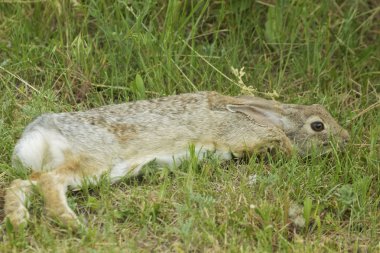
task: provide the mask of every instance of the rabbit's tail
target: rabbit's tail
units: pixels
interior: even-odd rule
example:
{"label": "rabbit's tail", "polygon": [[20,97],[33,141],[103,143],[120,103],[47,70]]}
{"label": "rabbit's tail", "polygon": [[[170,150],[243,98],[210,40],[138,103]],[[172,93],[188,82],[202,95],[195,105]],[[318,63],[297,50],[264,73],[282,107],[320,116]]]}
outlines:
{"label": "rabbit's tail", "polygon": [[70,150],[70,146],[66,138],[57,131],[43,128],[38,126],[31,129],[25,133],[23,135],[16,145],[13,155],[13,165],[16,167],[30,168],[34,171],[51,170],[62,164],[65,160],[65,151]]}
{"label": "rabbit's tail", "polygon": [[32,186],[36,184],[37,181],[16,179],[11,184],[6,190],[5,195],[5,201],[4,208],[6,219],[8,218],[11,223],[16,227],[20,226],[22,224],[27,222],[29,215],[27,208],[28,199],[32,191]]}

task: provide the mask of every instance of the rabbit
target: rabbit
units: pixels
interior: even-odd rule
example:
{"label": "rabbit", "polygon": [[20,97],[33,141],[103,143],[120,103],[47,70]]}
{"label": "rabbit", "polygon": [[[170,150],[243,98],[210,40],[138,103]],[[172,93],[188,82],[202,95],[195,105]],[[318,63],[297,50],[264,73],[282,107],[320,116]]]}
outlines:
{"label": "rabbit", "polygon": [[307,155],[311,149],[317,149],[321,154],[330,150],[329,137],[334,137],[339,145],[343,146],[349,139],[349,135],[321,105],[301,105],[287,104],[252,96],[231,97],[214,92],[197,92],[153,99],[105,106],[86,111],[43,114],[27,126],[15,147],[12,158],[13,166],[33,170],[28,180],[15,179],[5,193],[5,215],[14,227],[26,224],[29,216],[26,203],[31,193],[33,185],[37,185],[44,197],[47,214],[61,222],[64,226],[75,227],[82,224],[67,202],[66,195],[67,188],[78,189],[86,178],[95,181],[107,172],[111,183],[115,182],[128,175],[137,175],[143,166],[153,161],[162,167],[176,167],[189,156],[189,145],[193,145],[199,159],[203,159],[207,153],[211,153],[223,160],[228,160],[246,155],[253,155],[274,148],[288,155],[295,151],[302,155]]}

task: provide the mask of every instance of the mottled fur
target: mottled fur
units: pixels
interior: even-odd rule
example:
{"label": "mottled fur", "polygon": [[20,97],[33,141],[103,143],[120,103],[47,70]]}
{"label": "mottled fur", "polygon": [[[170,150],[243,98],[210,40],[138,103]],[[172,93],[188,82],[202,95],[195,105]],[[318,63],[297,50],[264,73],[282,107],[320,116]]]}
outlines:
{"label": "mottled fur", "polygon": [[[319,105],[304,106],[300,105],[289,105],[254,97],[236,97],[224,96],[214,92],[200,92],[102,107],[83,112],[44,114],[29,124],[15,148],[13,159],[14,165],[33,170],[30,180],[15,180],[7,190],[5,198],[5,213],[15,227],[27,221],[28,215],[25,203],[30,193],[31,185],[35,184],[40,187],[45,199],[45,204],[49,215],[56,217],[66,225],[74,226],[80,222],[68,205],[65,194],[68,187],[79,188],[84,178],[97,179],[104,173],[109,173],[112,183],[127,174],[134,175],[146,164],[153,161],[162,166],[177,166],[182,160],[187,158],[189,145],[193,144],[200,159],[207,153],[213,152],[222,159],[230,159],[248,153],[256,153],[265,151],[269,148],[276,148],[285,153],[290,154],[294,148],[301,154],[307,153],[313,145],[325,153],[330,136],[335,137],[342,145],[349,137],[347,132],[341,128],[325,109]],[[320,132],[313,132],[309,124],[315,120],[323,122],[326,130]]]}

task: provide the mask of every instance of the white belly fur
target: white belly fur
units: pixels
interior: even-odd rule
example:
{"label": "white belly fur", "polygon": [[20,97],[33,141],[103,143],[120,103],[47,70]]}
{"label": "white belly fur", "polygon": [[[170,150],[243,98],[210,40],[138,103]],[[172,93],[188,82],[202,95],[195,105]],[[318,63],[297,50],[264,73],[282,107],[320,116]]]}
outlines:
{"label": "white belly fur", "polygon": [[[110,178],[113,183],[123,177],[130,175],[133,176],[139,174],[143,166],[153,161],[161,167],[165,167],[174,168],[180,165],[182,161],[190,158],[190,152],[188,149],[187,151],[183,151],[173,154],[161,154],[151,155],[144,157],[136,159],[124,160],[119,160],[115,162],[110,172]],[[210,150],[206,148],[200,147],[202,148],[195,148],[195,152],[194,152],[197,157],[198,161],[203,160],[207,156],[209,152],[213,152],[213,155],[222,160],[229,160],[232,158],[232,154],[228,151]]]}

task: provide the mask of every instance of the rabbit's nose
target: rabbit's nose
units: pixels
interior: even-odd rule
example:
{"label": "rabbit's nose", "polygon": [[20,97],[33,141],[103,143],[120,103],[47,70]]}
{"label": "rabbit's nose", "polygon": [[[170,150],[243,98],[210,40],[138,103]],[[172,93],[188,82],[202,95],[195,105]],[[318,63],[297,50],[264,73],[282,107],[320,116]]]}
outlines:
{"label": "rabbit's nose", "polygon": [[343,130],[341,134],[342,136],[342,138],[345,144],[347,144],[348,143],[350,139],[350,136],[348,132],[349,131]]}

